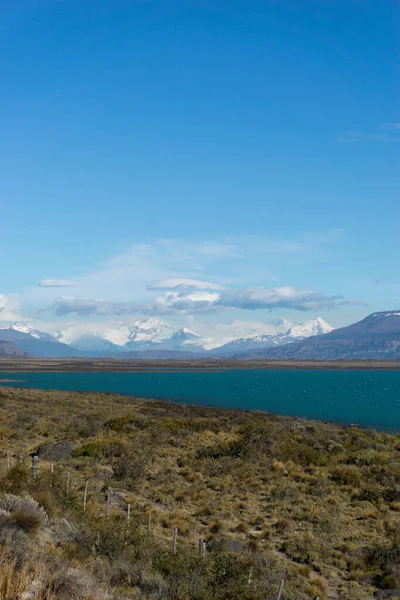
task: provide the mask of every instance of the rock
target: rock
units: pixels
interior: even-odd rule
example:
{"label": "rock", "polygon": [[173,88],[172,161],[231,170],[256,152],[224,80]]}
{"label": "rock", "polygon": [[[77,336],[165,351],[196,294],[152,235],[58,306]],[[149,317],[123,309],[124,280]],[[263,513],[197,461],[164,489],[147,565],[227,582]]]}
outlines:
{"label": "rock", "polygon": [[49,443],[39,446],[36,451],[40,459],[54,462],[58,462],[68,460],[72,458],[73,452],[73,447],[71,443],[67,442],[60,442],[53,444]]}
{"label": "rock", "polygon": [[105,467],[103,468],[98,468],[93,475],[93,479],[101,481],[106,481],[112,477],[113,476],[113,472],[112,468],[109,468]]}
{"label": "rock", "polygon": [[57,528],[60,533],[67,537],[67,539],[71,540],[75,537],[76,533],[76,531],[75,527],[68,522],[65,518],[61,518],[58,522],[57,524]]}

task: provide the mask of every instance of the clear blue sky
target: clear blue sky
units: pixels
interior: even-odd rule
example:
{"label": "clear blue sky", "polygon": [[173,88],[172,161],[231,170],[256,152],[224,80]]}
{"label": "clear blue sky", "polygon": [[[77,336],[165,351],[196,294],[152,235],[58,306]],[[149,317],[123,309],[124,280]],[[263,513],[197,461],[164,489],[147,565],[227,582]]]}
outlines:
{"label": "clear blue sky", "polygon": [[[399,3],[393,0],[221,0],[205,1],[66,0],[3,0],[0,9],[0,177],[1,233],[0,294],[19,303],[22,317],[47,307],[59,296],[110,303],[108,315],[122,302],[153,313],[155,297],[176,318],[190,313],[186,301],[197,285],[166,286],[153,294],[144,288],[168,277],[207,281],[228,288],[220,309],[191,304],[200,319],[259,318],[286,316],[298,321],[321,314],[336,327],[373,311],[400,307],[399,242],[400,205],[398,175],[400,140],[399,75]],[[304,315],[294,301],[289,309],[281,299],[286,293],[278,290],[276,303],[265,300],[271,288],[286,286],[311,291],[330,299]],[[246,297],[254,287],[263,288],[261,305],[236,298],[239,292]],[[66,280],[80,285],[55,287],[36,284],[45,279]]]}

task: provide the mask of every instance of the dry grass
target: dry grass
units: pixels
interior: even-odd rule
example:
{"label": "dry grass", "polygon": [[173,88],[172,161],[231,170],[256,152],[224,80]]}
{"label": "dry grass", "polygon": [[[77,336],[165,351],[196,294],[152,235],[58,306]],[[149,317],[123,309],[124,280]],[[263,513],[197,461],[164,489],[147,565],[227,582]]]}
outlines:
{"label": "dry grass", "polygon": [[[377,589],[400,585],[400,436],[270,415],[145,401],[104,394],[88,394],[0,388],[1,452],[11,451],[13,460],[24,455],[23,465],[15,464],[7,474],[3,468],[0,491],[33,497],[49,519],[49,524],[36,526],[18,514],[12,517],[14,526],[32,538],[32,547],[47,570],[48,593],[54,593],[56,578],[67,589],[67,569],[85,570],[87,565],[98,565],[89,576],[118,597],[184,600],[232,599],[257,600],[273,589],[282,574],[286,573],[285,600],[305,600],[312,597],[369,600]],[[199,562],[197,550],[199,537],[214,545],[234,540],[241,553],[210,553],[205,563]],[[46,444],[39,465],[40,479],[34,484],[30,479],[28,455]],[[172,528],[178,527],[179,558],[171,559]],[[83,516],[82,503],[84,483],[90,477],[87,513]],[[103,517],[107,490],[112,492],[111,514],[108,520]],[[126,534],[126,504],[131,503],[131,528]],[[54,475],[49,475],[51,457],[65,457],[56,463]],[[70,493],[65,493],[65,471],[71,471]],[[148,513],[152,513],[152,536],[146,537]],[[230,573],[230,583],[218,579],[220,572]],[[247,585],[250,565],[254,573],[252,586]],[[89,594],[95,583],[86,579]],[[83,576],[79,594],[84,592]],[[189,582],[187,572],[194,573]]]}

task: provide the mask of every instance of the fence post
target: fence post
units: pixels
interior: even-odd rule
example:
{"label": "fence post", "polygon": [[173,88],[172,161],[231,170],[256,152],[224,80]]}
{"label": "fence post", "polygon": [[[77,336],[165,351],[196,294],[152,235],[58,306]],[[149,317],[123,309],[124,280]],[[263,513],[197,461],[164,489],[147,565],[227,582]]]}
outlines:
{"label": "fence post", "polygon": [[200,555],[205,555],[205,552],[206,546],[203,538],[200,538],[199,541],[199,551]]}
{"label": "fence post", "polygon": [[173,554],[175,555],[177,552],[177,542],[178,532],[178,528],[174,528],[173,545]]}
{"label": "fence post", "polygon": [[131,513],[131,504],[128,504],[127,507],[127,528],[129,525]]}
{"label": "fence post", "polygon": [[10,470],[10,452],[11,451],[7,450],[7,470]]}
{"label": "fence post", "polygon": [[70,475],[70,471],[67,471],[66,478],[66,493],[70,492],[69,491]]}
{"label": "fence post", "polygon": [[151,533],[152,520],[152,516],[150,513],[148,516],[148,519],[147,530],[149,536]]}
{"label": "fence post", "polygon": [[284,580],[282,579],[279,586],[278,594],[276,600],[281,600],[284,586]]}
{"label": "fence post", "polygon": [[86,512],[87,498],[87,494],[88,490],[89,480],[86,480],[85,485],[84,491],[83,504],[83,511]]}
{"label": "fence post", "polygon": [[252,581],[253,570],[253,566],[251,566],[250,569],[248,579],[248,585],[251,585]]}
{"label": "fence post", "polygon": [[37,455],[33,455],[32,458],[32,476],[35,481],[37,479],[38,471],[38,457]]}

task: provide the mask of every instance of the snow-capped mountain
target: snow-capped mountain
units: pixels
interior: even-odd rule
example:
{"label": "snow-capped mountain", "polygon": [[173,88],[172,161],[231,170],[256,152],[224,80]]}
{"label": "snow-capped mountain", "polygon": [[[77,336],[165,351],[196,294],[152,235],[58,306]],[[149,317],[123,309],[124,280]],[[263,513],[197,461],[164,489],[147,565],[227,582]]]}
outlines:
{"label": "snow-capped mountain", "polygon": [[230,343],[238,342],[240,345],[243,340],[242,347],[246,345],[244,340],[257,340],[261,337],[266,336],[266,339],[273,337],[286,332],[292,325],[290,322],[284,319],[277,319],[272,321],[262,322],[249,322],[240,320],[236,320],[229,324],[222,324],[216,325],[212,336],[202,338],[202,345],[205,350],[216,350]]}
{"label": "snow-capped mountain", "polygon": [[333,331],[333,327],[328,324],[320,317],[316,318],[316,319],[304,322],[298,325],[290,327],[280,338],[280,341],[286,341],[288,342],[301,340],[312,336],[325,334]]}
{"label": "snow-capped mountain", "polygon": [[269,335],[253,335],[252,337],[236,339],[212,350],[213,354],[221,356],[229,356],[238,352],[245,352],[249,350],[272,347],[279,343],[275,339],[279,336]]}
{"label": "snow-capped mountain", "polygon": [[386,311],[371,314],[360,321],[348,326],[333,330],[323,335],[314,335],[274,348],[243,353],[238,353],[235,358],[240,359],[309,360],[377,360],[400,359],[400,311]]}
{"label": "snow-capped mountain", "polygon": [[307,338],[316,335],[320,335],[331,332],[334,329],[319,316],[317,319],[308,321],[292,327],[287,321],[279,320],[278,322],[279,326],[289,324],[288,329],[282,333],[262,335],[257,334],[246,338],[242,338],[234,340],[218,348],[214,349],[214,354],[225,355],[230,355],[242,352],[266,348],[271,348]]}
{"label": "snow-capped mountain", "polygon": [[0,340],[6,342],[10,342],[16,345],[22,351],[38,357],[44,357],[63,358],[77,356],[79,355],[79,351],[72,347],[57,340],[53,335],[34,329],[23,323],[16,323],[9,327],[0,329]]}
{"label": "snow-capped mountain", "polygon": [[112,356],[140,356],[141,351],[149,357],[156,352],[158,357],[163,353],[178,353],[181,357],[185,352],[193,355],[208,354],[215,357],[230,356],[249,351],[272,348],[331,332],[333,328],[321,318],[305,322],[295,326],[283,319],[266,322],[256,322],[234,321],[230,324],[221,324],[214,327],[212,336],[204,336],[186,327],[179,328],[156,318],[142,320],[136,320],[131,323],[121,322],[79,322],[71,324],[56,334],[45,333],[26,324],[19,322],[6,329],[0,330],[0,338],[17,343],[22,349],[38,356],[86,356],[91,357]]}
{"label": "snow-capped mountain", "polygon": [[21,322],[17,322],[9,327],[10,330],[15,331],[29,335],[36,339],[50,341],[57,341],[57,338],[53,335],[33,328],[25,323]]}
{"label": "snow-capped mountain", "polygon": [[198,345],[202,339],[200,335],[185,327],[183,327],[174,333],[170,338],[170,342],[185,345],[192,345],[190,344]]}
{"label": "snow-capped mountain", "polygon": [[146,320],[138,320],[133,322],[129,329],[129,334],[125,346],[134,344],[153,343],[160,343],[170,339],[174,333],[178,331],[176,327],[170,325],[156,318],[151,318]]}

